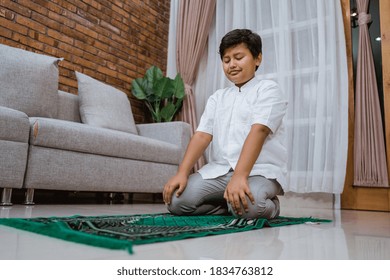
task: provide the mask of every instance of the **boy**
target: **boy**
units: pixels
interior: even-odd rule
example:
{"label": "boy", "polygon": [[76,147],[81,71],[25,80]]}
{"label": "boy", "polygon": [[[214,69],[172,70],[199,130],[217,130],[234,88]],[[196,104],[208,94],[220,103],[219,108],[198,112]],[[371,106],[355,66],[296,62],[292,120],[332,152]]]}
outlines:
{"label": "boy", "polygon": [[[285,183],[287,155],[285,144],[285,131],[283,120],[286,111],[287,105],[277,84],[269,80],[261,80],[255,77],[255,72],[259,67],[262,60],[262,44],[260,36],[247,29],[237,29],[228,33],[222,38],[219,50],[225,75],[235,85],[228,88],[217,90],[209,99],[196,132],[191,139],[176,175],[169,180],[164,187],[163,198],[170,212],[177,215],[221,215],[231,213],[237,216],[250,219],[261,218],[273,218],[278,216],[280,212],[280,207],[277,195],[282,194]],[[197,172],[191,175],[190,171],[209,145],[211,144],[209,163],[204,166]]]}

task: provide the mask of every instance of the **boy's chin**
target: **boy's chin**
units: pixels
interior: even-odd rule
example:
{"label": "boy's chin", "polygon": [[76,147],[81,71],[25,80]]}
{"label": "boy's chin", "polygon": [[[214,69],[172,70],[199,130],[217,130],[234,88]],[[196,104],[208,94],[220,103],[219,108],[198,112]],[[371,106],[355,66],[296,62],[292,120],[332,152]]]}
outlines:
{"label": "boy's chin", "polygon": [[230,82],[231,82],[236,85],[238,84],[242,84],[243,82],[239,79],[232,78],[228,78]]}

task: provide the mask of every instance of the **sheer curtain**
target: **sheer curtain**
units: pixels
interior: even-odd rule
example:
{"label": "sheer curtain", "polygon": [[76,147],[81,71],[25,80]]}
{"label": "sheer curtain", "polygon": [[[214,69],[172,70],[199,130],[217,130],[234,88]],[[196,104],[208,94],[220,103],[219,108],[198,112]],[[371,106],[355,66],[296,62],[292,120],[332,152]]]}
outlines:
{"label": "sheer curtain", "polygon": [[[289,107],[286,117],[288,132],[287,144],[289,153],[288,172],[288,188],[284,191],[291,191],[300,193],[313,192],[325,192],[338,194],[342,193],[345,177],[348,142],[348,86],[346,50],[340,0],[217,0],[216,13],[209,35],[208,45],[203,54],[194,88],[196,93],[195,98],[197,116],[199,120],[208,98],[216,89],[229,86],[229,81],[224,77],[218,52],[219,43],[224,34],[235,28],[248,28],[259,33],[263,40],[263,61],[256,74],[264,79],[272,79],[278,82],[289,101]],[[172,69],[172,56],[168,56],[168,69]]]}

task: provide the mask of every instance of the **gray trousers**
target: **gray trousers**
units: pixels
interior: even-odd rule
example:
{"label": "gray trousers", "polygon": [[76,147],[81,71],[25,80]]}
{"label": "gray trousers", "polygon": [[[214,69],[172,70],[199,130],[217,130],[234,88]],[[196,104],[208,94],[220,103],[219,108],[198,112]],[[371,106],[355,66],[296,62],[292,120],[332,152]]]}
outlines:
{"label": "gray trousers", "polygon": [[[167,207],[171,213],[177,215],[225,215],[230,213],[236,215],[233,211],[231,207],[224,198],[225,189],[233,174],[233,170],[227,174],[214,179],[203,179],[199,173],[195,173],[190,176],[188,181],[187,186],[181,196],[177,197],[173,193],[171,204]],[[249,210],[247,213],[242,208],[242,214],[240,217],[249,219],[262,218],[270,219],[278,216],[280,212],[280,207],[277,195],[284,192],[277,181],[268,179],[262,176],[250,176],[248,179],[250,189],[255,199],[254,205],[247,199]]]}

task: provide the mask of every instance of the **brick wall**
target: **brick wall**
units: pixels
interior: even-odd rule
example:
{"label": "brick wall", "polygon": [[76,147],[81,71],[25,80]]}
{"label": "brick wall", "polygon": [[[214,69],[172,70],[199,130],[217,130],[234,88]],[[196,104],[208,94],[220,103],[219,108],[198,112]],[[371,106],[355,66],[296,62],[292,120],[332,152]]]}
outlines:
{"label": "brick wall", "polygon": [[168,37],[170,0],[0,0],[0,43],[52,56],[64,58],[59,67],[60,76],[58,89],[77,94],[77,83],[74,71],[82,72],[101,81],[114,86],[128,94],[130,98],[135,119],[137,123],[142,123],[150,120],[149,115],[143,103],[133,98],[130,93],[130,85],[132,80],[143,75],[151,65],[157,65],[165,72],[166,68]]}

